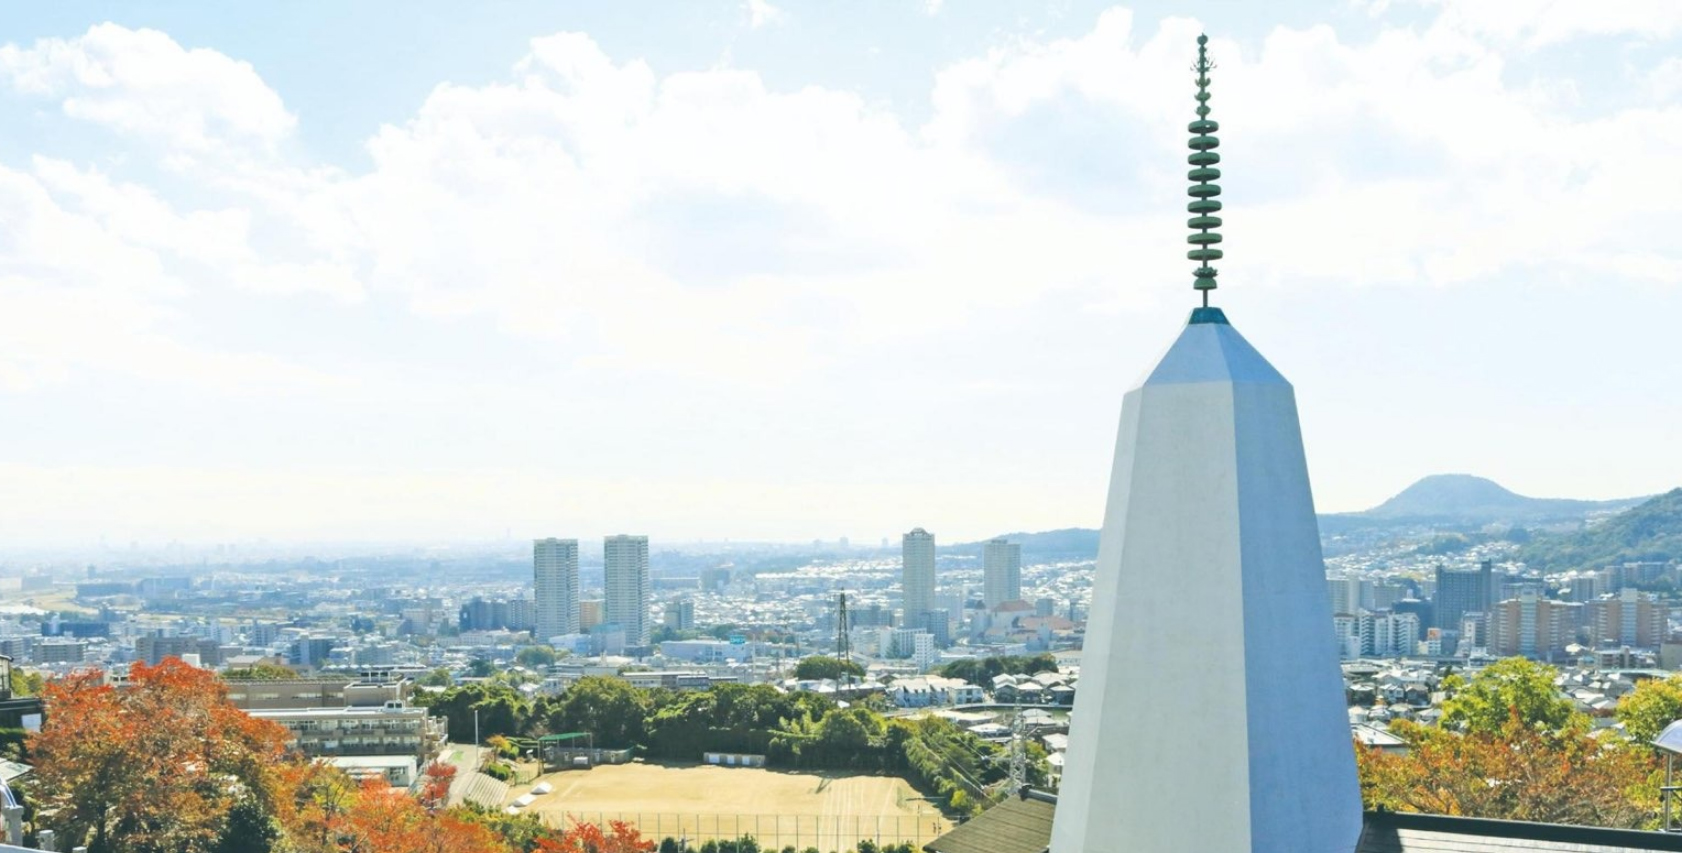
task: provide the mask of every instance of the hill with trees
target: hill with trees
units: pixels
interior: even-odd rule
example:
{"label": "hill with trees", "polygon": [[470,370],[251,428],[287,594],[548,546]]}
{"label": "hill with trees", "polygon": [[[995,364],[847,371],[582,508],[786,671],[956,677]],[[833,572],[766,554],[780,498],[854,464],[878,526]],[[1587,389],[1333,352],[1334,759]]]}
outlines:
{"label": "hill with trees", "polygon": [[1682,487],[1653,498],[1588,529],[1565,535],[1537,535],[1518,555],[1529,567],[1546,571],[1562,571],[1585,568],[1595,568],[1632,562],[1669,562],[1682,560]]}

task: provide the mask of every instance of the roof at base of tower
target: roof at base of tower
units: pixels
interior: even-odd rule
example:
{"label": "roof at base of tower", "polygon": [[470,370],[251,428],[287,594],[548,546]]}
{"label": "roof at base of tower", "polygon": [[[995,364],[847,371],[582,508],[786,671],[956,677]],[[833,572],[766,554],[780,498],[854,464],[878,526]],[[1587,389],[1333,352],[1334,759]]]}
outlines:
{"label": "roof at base of tower", "polygon": [[[1364,829],[1355,853],[1511,853],[1519,849],[1544,853],[1643,853],[1650,851],[1682,851],[1682,835],[1651,831],[1575,826],[1405,813],[1369,812],[1364,815]],[[1010,798],[924,846],[926,853],[1048,853],[1056,796],[1035,791]]]}

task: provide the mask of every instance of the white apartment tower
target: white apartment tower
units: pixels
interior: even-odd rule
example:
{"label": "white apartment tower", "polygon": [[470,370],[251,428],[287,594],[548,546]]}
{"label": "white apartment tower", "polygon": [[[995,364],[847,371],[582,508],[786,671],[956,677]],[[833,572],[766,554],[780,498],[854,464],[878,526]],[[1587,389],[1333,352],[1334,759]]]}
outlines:
{"label": "white apartment tower", "polygon": [[576,539],[547,538],[534,540],[535,638],[540,642],[548,642],[550,638],[579,632],[579,588],[578,543]]}
{"label": "white apartment tower", "polygon": [[603,621],[617,624],[623,629],[626,646],[644,646],[651,640],[649,619],[651,590],[648,536],[615,535],[604,538],[605,569],[604,576],[605,594]]}
{"label": "white apartment tower", "polygon": [[902,536],[902,560],[903,624],[914,625],[918,615],[935,609],[935,543],[933,535],[919,527]]}
{"label": "white apartment tower", "polygon": [[1005,602],[1021,600],[1021,544],[1007,542],[1003,538],[991,540],[985,543],[983,556],[984,578],[983,598],[986,608],[991,609]]}

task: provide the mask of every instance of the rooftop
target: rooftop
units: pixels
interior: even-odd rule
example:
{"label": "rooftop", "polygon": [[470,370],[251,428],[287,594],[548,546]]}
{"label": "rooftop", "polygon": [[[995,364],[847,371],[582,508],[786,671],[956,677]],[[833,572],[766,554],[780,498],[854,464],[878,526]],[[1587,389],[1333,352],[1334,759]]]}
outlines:
{"label": "rooftop", "polygon": [[[1682,851],[1682,835],[1651,831],[1573,826],[1406,813],[1369,812],[1364,815],[1364,828],[1355,853],[1518,853],[1523,850],[1544,853],[1645,853],[1649,851]],[[924,846],[926,853],[1048,853],[1056,796],[1032,791],[1026,797],[1012,797]]]}
{"label": "rooftop", "polygon": [[420,714],[425,715],[428,709],[418,706],[408,706],[392,708],[373,706],[359,706],[357,707],[334,707],[291,709],[254,709],[245,711],[250,716],[264,718],[309,717],[326,717],[337,718],[362,716],[375,717]]}

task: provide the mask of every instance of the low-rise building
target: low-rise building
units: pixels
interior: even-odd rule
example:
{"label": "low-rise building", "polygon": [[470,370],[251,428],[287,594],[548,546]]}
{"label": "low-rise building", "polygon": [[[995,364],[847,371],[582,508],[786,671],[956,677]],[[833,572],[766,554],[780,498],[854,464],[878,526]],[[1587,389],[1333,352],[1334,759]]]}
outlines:
{"label": "low-rise building", "polygon": [[261,709],[247,711],[252,717],[277,723],[288,730],[296,747],[307,757],[382,756],[411,756],[423,761],[435,755],[444,741],[443,719],[432,717],[426,708],[408,706],[395,701],[386,706],[288,709]]}
{"label": "low-rise building", "polygon": [[888,689],[888,696],[899,707],[926,707],[946,705],[979,704],[985,700],[982,688],[962,680],[935,676],[921,676],[896,680]]}

